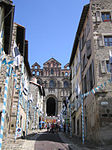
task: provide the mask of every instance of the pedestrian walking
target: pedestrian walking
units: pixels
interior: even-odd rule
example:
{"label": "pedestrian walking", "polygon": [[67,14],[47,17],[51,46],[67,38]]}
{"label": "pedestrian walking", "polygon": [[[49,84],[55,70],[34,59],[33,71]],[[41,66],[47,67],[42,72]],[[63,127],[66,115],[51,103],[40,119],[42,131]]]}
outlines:
{"label": "pedestrian walking", "polygon": [[50,128],[49,123],[47,123],[47,129],[48,133]]}

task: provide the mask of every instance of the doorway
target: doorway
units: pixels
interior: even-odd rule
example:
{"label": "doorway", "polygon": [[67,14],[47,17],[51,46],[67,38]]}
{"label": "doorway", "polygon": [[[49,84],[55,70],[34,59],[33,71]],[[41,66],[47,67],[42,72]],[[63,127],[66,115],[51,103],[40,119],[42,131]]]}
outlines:
{"label": "doorway", "polygon": [[56,114],[56,102],[54,98],[53,97],[49,97],[51,98],[48,98],[46,108],[47,116],[55,116]]}

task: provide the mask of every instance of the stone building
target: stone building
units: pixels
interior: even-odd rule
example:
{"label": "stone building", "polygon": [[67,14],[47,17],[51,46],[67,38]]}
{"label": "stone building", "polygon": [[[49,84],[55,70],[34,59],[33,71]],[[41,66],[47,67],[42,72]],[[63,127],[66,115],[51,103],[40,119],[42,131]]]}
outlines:
{"label": "stone building", "polygon": [[46,62],[43,64],[43,68],[41,69],[39,64],[37,62],[33,64],[31,69],[32,75],[36,77],[37,79],[37,83],[42,84],[45,90],[44,105],[43,109],[44,115],[45,116],[56,116],[60,115],[60,114],[62,107],[63,102],[70,94],[71,87],[70,86],[69,75],[70,71],[69,68],[69,64],[65,65],[63,70],[61,67],[61,64],[56,60],[53,57]]}
{"label": "stone building", "polygon": [[[12,3],[12,1],[6,0],[1,0],[0,3],[0,64],[1,62],[1,61],[6,60],[7,62],[11,60],[10,52],[11,50],[11,43],[12,35],[13,23],[14,11],[14,7]],[[9,126],[10,114],[11,111],[10,110],[11,102],[10,97],[12,97],[12,90],[13,86],[12,81],[12,76],[10,76],[9,79],[9,85],[7,91],[7,98],[6,109],[4,117],[4,123],[5,121],[4,128],[4,135],[7,135],[9,130]],[[0,67],[0,129],[1,127],[1,119],[3,107],[4,95],[5,88],[6,72],[6,68],[7,68],[5,64],[1,64]],[[8,12],[9,14],[7,17]]]}
{"label": "stone building", "polygon": [[[21,130],[26,132],[27,122],[28,124],[27,119],[28,121],[27,114],[28,109],[27,107],[29,91],[29,83],[31,75],[30,68],[28,60],[28,41],[25,40],[25,28],[22,26],[18,24],[14,23],[13,28],[12,39],[12,43],[11,54],[12,54],[16,44],[16,47],[18,47],[20,53],[20,57],[17,62],[19,62],[18,65],[14,66],[13,64],[13,70],[17,76],[16,81],[16,83],[14,79],[13,82],[13,94],[11,98],[11,104],[10,111],[11,109],[10,120],[10,131],[11,133],[15,133],[16,129],[16,125],[19,128],[21,128]],[[18,88],[15,88],[15,84],[16,86]],[[19,111],[19,115],[17,115],[18,113]],[[18,119],[18,124],[17,122]]]}
{"label": "stone building", "polygon": [[42,121],[43,117],[43,99],[45,95],[44,89],[43,89],[42,85],[41,85],[37,83],[37,79],[34,77],[32,77],[30,81],[30,93],[32,94],[31,98],[32,96],[32,99],[30,103],[30,109],[29,113],[30,123],[30,129],[39,129],[39,122]]}
{"label": "stone building", "polygon": [[[80,20],[75,39],[71,56],[70,61],[70,66],[72,73],[72,78],[71,83],[76,85],[76,80],[74,80],[74,74],[73,72],[75,68],[76,63],[75,59],[78,51],[80,51],[81,57],[81,62],[80,60],[81,68],[81,74],[80,78],[81,82],[81,92],[84,96],[83,102],[84,106],[84,133],[85,139],[92,140],[95,142],[100,143],[111,142],[112,138],[111,132],[112,126],[112,100],[111,102],[112,96],[112,85],[109,79],[111,78],[109,59],[109,54],[112,49],[112,22],[111,24],[112,16],[112,0],[90,0],[90,4],[84,6]],[[72,89],[72,94],[71,101],[72,103],[77,101],[77,98],[79,102],[73,110],[72,119],[74,121],[73,128],[76,130],[73,130],[75,135],[82,136],[82,122],[81,101],[73,93]]]}

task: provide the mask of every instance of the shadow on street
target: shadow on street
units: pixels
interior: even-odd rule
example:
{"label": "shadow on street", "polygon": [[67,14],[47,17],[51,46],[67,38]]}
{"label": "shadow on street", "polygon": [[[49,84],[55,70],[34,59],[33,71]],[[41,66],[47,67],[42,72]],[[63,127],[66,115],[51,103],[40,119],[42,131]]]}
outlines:
{"label": "shadow on street", "polygon": [[[58,134],[59,133],[51,133],[46,131],[46,132],[33,133],[28,135],[25,139],[28,140],[35,140],[36,141],[35,144],[35,150],[40,148],[37,147],[40,145],[46,145],[46,150],[49,148],[47,147],[51,148],[52,146],[53,144],[54,146],[54,150],[55,150],[55,146],[56,148],[56,150],[71,150],[70,145],[69,147],[69,143],[66,143],[62,141]],[[51,144],[51,147],[50,146]]]}

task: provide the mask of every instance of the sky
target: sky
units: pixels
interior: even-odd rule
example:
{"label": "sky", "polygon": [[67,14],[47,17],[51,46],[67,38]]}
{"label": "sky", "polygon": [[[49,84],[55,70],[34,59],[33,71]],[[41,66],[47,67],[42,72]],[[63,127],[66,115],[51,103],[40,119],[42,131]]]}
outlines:
{"label": "sky", "polygon": [[89,0],[31,0],[16,0],[12,2],[15,6],[14,22],[23,26],[26,28],[26,33],[25,37],[27,41],[28,40],[29,44],[28,53],[29,63],[31,67],[36,61],[41,67],[42,68],[43,67],[43,63],[44,63],[53,57],[54,58],[59,62],[62,64],[62,68],[69,62],[72,50],[76,32],[78,27],[79,22],[83,7],[85,5],[89,3]]}

